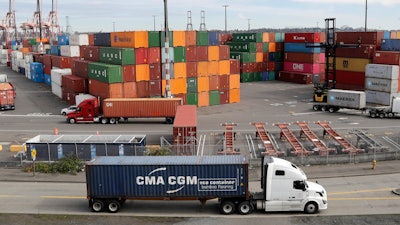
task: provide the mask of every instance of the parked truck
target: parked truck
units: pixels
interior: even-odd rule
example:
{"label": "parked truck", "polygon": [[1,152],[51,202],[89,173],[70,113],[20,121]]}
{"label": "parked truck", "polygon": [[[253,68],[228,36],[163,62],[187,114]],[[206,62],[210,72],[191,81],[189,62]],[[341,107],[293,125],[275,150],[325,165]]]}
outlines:
{"label": "parked truck", "polygon": [[87,196],[91,210],[95,212],[107,211],[114,213],[118,211],[126,200],[199,200],[202,204],[211,199],[218,199],[219,209],[222,214],[231,214],[235,212],[242,214],[248,214],[255,210],[262,210],[267,212],[278,211],[303,211],[310,214],[316,213],[320,210],[327,209],[327,193],[321,185],[308,181],[306,176],[300,168],[290,162],[283,159],[268,156],[262,157],[261,172],[261,187],[254,191],[250,190],[249,179],[249,164],[243,155],[215,155],[213,156],[128,156],[124,157],[104,156],[97,157],[85,164],[86,172]]}
{"label": "parked truck", "polygon": [[86,99],[79,103],[76,110],[67,114],[67,122],[72,124],[75,123],[90,123],[99,122],[103,124],[111,123],[112,124],[118,123],[122,119],[126,120],[129,118],[157,118],[155,117],[165,118],[166,123],[171,124],[173,123],[178,105],[182,105],[182,98],[110,98],[104,99],[99,105],[99,101],[96,97],[92,98]]}
{"label": "parked truck", "polygon": [[0,109],[1,111],[8,110],[14,110],[15,108],[15,101],[16,93],[14,87],[11,83],[7,82],[2,82],[4,83],[0,83]]}
{"label": "parked truck", "polygon": [[328,90],[327,103],[317,103],[313,104],[313,109],[318,112],[319,110],[331,112],[331,113],[336,112],[341,109],[350,109],[359,110],[366,113],[372,118],[385,118],[400,117],[400,95],[393,94],[390,101],[386,104],[367,103],[367,92],[363,91],[358,91],[335,89]]}

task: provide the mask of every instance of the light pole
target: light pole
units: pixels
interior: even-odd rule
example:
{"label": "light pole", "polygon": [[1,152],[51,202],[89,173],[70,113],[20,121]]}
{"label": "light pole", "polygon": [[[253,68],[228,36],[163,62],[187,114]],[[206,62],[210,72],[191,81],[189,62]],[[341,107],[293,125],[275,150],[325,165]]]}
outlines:
{"label": "light pole", "polygon": [[225,34],[227,31],[227,7],[229,7],[229,5],[223,5],[223,6],[225,9]]}
{"label": "light pole", "polygon": [[367,7],[368,9],[367,4],[368,6],[367,0],[365,0],[365,32],[367,32]]}
{"label": "light pole", "polygon": [[152,15],[153,17],[153,23],[154,31],[156,31],[156,15]]}
{"label": "light pole", "polygon": [[113,32],[115,32],[115,22],[113,22]]}
{"label": "light pole", "polygon": [[170,68],[169,59],[169,36],[168,19],[167,0],[164,0],[164,20],[165,38],[165,47],[164,45],[165,51],[165,76],[166,82],[165,93],[165,97],[167,98],[171,98],[170,83],[170,79],[169,66]]}
{"label": "light pole", "polygon": [[248,31],[250,31],[250,23],[251,19],[247,19],[248,21]]}

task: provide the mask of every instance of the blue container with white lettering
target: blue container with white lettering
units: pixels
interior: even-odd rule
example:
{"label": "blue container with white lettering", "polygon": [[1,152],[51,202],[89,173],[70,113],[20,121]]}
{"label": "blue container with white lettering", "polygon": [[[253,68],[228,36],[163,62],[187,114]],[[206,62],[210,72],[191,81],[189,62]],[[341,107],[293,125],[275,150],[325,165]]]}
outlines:
{"label": "blue container with white lettering", "polygon": [[217,156],[213,156],[132,156],[121,156],[97,157],[93,160],[86,163],[86,169],[87,195],[92,199],[100,198],[131,199],[138,199],[142,198],[153,199],[207,199],[225,197],[245,197],[248,192],[248,164],[242,155],[223,155]]}
{"label": "blue container with white lettering", "polygon": [[383,39],[381,43],[381,50],[384,51],[400,51],[400,39]]}
{"label": "blue container with white lettering", "polygon": [[308,47],[307,48],[306,43],[293,43],[285,42],[284,45],[284,51],[287,52],[292,52],[309,53],[320,53],[321,51],[321,47],[314,47],[310,46]]}

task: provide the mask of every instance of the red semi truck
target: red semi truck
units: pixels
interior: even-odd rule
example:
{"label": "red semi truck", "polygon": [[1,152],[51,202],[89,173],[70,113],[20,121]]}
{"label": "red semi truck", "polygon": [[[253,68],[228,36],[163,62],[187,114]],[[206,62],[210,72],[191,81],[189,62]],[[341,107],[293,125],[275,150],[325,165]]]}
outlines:
{"label": "red semi truck", "polygon": [[76,111],[67,114],[67,122],[72,124],[75,123],[90,123],[99,122],[103,124],[111,123],[112,124],[118,123],[122,119],[126,120],[129,118],[160,118],[164,117],[166,119],[166,123],[173,124],[176,112],[178,106],[183,104],[183,100],[180,98],[109,98],[102,100],[100,105],[98,98],[91,98],[82,101],[77,107]]}
{"label": "red semi truck", "polygon": [[14,87],[11,83],[7,82],[3,83],[0,83],[0,109],[1,111],[8,110],[14,110],[15,108],[15,101],[16,93]]}

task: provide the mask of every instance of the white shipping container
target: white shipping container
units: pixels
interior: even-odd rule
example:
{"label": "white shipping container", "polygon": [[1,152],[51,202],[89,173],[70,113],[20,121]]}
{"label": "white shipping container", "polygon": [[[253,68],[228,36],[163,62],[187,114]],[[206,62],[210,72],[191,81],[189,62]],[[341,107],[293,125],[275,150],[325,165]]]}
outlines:
{"label": "white shipping container", "polygon": [[396,113],[400,113],[400,97],[397,97],[393,99],[392,112]]}
{"label": "white shipping container", "polygon": [[74,104],[78,105],[83,101],[87,99],[96,98],[95,96],[89,94],[81,93],[75,96],[75,101],[76,103]]}
{"label": "white shipping container", "polygon": [[62,99],[62,87],[59,85],[53,82],[51,84],[52,93],[57,96],[61,99]]}
{"label": "white shipping container", "polygon": [[398,93],[394,93],[382,92],[378,91],[366,90],[365,93],[366,93],[366,97],[367,103],[370,103],[382,105],[391,105],[392,99],[394,97],[400,97],[400,94]]}
{"label": "white shipping container", "polygon": [[60,86],[62,86],[62,76],[65,75],[71,75],[72,73],[70,68],[62,69],[56,68],[51,70],[51,77],[52,83],[54,83]]}
{"label": "white shipping container", "polygon": [[89,38],[88,34],[74,34],[69,36],[69,44],[71,45],[75,45],[82,46],[89,45]]}
{"label": "white shipping container", "polygon": [[351,108],[356,109],[360,109],[365,108],[366,104],[366,96],[365,92],[359,91],[344,90],[338,89],[333,89],[328,91],[328,95],[327,100],[328,104],[335,106]]}
{"label": "white shipping container", "polygon": [[367,64],[366,67],[365,76],[368,77],[375,78],[388,79],[392,79],[399,80],[399,66],[395,65],[377,64]]}
{"label": "white shipping container", "polygon": [[72,57],[80,57],[80,50],[79,46],[75,45],[61,45],[60,48],[60,54],[61,56]]}
{"label": "white shipping container", "polygon": [[365,79],[365,89],[368,90],[379,91],[393,93],[398,93],[400,89],[399,84],[399,80],[391,80],[387,79],[371,78],[370,77]]}

